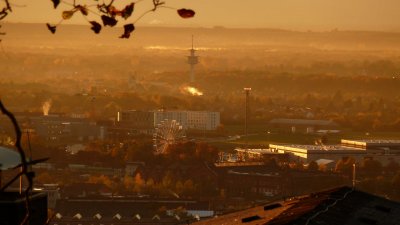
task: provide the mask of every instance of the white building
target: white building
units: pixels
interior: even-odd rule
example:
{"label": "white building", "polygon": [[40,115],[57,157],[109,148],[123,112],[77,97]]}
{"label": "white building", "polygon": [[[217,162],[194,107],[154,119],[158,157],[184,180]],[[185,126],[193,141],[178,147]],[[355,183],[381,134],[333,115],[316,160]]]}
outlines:
{"label": "white building", "polygon": [[357,161],[361,161],[365,157],[367,156],[367,151],[363,149],[357,148],[338,145],[327,145],[323,146],[319,145],[298,145],[290,144],[282,145],[270,144],[270,149],[279,153],[284,153],[289,154],[291,159],[297,161],[301,161],[307,163],[321,159],[328,159],[332,160],[337,161],[345,157],[354,157]]}
{"label": "white building", "polygon": [[301,161],[307,163],[321,159],[325,159],[337,161],[345,157],[353,157],[357,162],[361,162],[365,158],[372,158],[379,161],[384,165],[385,165],[391,161],[400,162],[400,140],[348,140],[342,139],[340,145],[304,145],[286,144],[280,145],[274,144],[270,144],[270,150],[280,153],[285,153],[290,155],[291,160]]}
{"label": "white building", "polygon": [[208,130],[215,130],[220,124],[220,112],[196,111],[167,111],[163,110],[161,111],[154,111],[154,126],[160,123],[164,120],[175,120],[185,129]]}

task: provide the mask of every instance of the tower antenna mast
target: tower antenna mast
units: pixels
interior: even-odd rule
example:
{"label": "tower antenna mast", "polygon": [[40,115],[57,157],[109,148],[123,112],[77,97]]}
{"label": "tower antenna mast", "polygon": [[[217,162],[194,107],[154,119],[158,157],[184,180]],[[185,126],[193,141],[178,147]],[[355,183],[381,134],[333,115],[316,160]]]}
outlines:
{"label": "tower antenna mast", "polygon": [[190,55],[188,57],[188,63],[190,66],[190,82],[194,82],[195,80],[194,68],[197,63],[198,65],[198,56],[195,55],[194,42],[194,37],[192,34],[192,48],[188,51],[190,51]]}

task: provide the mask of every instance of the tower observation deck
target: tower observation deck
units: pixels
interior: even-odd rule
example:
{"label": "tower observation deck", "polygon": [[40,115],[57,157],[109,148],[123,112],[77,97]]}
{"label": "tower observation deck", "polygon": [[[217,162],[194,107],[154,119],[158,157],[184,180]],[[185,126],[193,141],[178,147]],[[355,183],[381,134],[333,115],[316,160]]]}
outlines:
{"label": "tower observation deck", "polygon": [[190,82],[194,82],[195,80],[194,67],[197,63],[198,65],[198,56],[195,55],[196,50],[194,49],[193,42],[193,34],[192,37],[192,48],[188,51],[190,51],[190,55],[186,58],[188,58],[188,63],[190,66]]}

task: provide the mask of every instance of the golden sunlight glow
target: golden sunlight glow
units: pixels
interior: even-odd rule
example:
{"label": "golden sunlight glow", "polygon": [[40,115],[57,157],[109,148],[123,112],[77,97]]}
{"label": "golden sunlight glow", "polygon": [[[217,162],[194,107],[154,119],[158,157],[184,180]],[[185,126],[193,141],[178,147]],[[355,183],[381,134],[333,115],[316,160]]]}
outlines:
{"label": "golden sunlight glow", "polygon": [[182,92],[190,94],[193,96],[202,96],[203,94],[203,92],[199,91],[197,88],[189,86],[185,86],[182,88]]}

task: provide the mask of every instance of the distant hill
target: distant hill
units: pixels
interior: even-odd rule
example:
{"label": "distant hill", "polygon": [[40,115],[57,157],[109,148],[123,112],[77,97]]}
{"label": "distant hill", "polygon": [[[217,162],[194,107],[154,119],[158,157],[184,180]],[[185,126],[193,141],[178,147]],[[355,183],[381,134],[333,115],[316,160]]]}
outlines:
{"label": "distant hill", "polygon": [[90,26],[80,25],[61,25],[54,36],[47,29],[45,24],[5,23],[2,30],[8,34],[3,38],[3,45],[7,47],[26,51],[38,49],[45,50],[57,49],[67,51],[86,49],[93,51],[111,50],[119,52],[129,51],[136,48],[146,48],[150,46],[164,47],[160,49],[188,49],[191,45],[191,35],[195,35],[195,47],[206,48],[250,49],[263,49],[308,50],[347,50],[354,51],[385,50],[396,51],[400,50],[400,33],[360,31],[339,31],[335,30],[328,32],[303,32],[275,29],[235,29],[219,27],[213,28],[177,28],[155,27],[137,27],[131,39],[125,40],[117,38],[122,32],[122,27],[112,28],[104,28],[99,36],[90,31]]}

